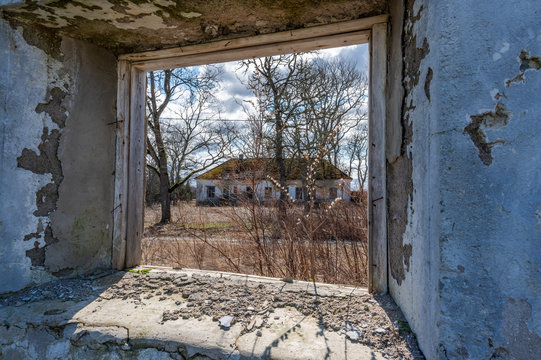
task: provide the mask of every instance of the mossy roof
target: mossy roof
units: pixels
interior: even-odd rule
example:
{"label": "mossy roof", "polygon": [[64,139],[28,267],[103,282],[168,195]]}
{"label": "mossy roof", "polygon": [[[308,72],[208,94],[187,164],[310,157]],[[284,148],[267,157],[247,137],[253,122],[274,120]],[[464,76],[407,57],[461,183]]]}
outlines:
{"label": "mossy roof", "polygon": [[[274,159],[265,158],[263,159],[230,159],[208,171],[196,177],[196,179],[214,180],[237,179],[242,179],[255,175],[260,178],[264,178],[269,175],[277,180],[278,176],[277,166]],[[322,160],[317,168],[315,176],[316,180],[338,180],[343,179],[348,180],[352,179],[347,174],[326,160]],[[285,159],[287,180],[299,180],[307,177],[308,162],[304,159]]]}

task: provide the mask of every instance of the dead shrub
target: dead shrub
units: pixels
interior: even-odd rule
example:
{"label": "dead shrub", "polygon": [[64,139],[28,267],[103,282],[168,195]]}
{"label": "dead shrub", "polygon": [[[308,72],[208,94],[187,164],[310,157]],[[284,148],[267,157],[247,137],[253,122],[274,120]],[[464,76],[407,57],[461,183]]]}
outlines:
{"label": "dead shrub", "polygon": [[[303,205],[290,204],[287,208],[287,215],[282,221],[278,218],[276,208],[265,206],[256,202],[246,202],[234,207],[204,208],[205,212],[194,206],[182,206],[183,215],[167,226],[167,231],[163,232],[158,231],[150,237],[148,228],[142,244],[143,260],[144,264],[238,272],[275,277],[291,277],[297,279],[366,286],[367,282],[367,212],[365,207],[355,204],[337,202],[330,204],[324,204],[307,212]],[[178,219],[187,219],[191,222],[177,223]],[[220,228],[219,224],[227,224],[227,229]]]}

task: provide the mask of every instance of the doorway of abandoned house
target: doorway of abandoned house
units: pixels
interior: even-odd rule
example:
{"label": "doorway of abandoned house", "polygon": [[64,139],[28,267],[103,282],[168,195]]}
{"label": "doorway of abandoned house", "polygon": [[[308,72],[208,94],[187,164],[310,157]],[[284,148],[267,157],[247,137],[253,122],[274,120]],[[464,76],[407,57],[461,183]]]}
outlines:
{"label": "doorway of abandoned house", "polygon": [[367,182],[368,164],[368,43],[309,52],[289,54],[147,72],[146,103],[146,161],[144,203],[144,231],[141,243],[141,265],[213,270],[367,287],[368,241]]}

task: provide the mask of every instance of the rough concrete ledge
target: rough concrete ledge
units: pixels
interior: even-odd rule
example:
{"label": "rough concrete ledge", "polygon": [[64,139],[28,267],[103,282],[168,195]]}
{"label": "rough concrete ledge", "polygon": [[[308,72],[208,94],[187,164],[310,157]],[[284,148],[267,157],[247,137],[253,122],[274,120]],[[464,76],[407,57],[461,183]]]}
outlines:
{"label": "rough concrete ledge", "polygon": [[286,282],[278,279],[236,274],[194,270],[150,269],[141,268],[128,272],[119,272],[92,279],[64,280],[46,284],[0,298],[0,358],[5,359],[263,359],[271,358],[276,359],[409,359],[422,358],[413,335],[398,309],[390,297],[374,297],[366,293],[366,289],[304,282]]}

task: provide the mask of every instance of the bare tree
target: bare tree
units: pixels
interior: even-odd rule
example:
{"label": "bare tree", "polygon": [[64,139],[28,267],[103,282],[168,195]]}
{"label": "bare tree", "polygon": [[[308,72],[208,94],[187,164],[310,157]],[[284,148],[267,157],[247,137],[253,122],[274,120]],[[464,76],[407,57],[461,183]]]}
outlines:
{"label": "bare tree", "polygon": [[[300,89],[303,102],[303,112],[292,129],[297,133],[290,137],[301,147],[303,152],[313,157],[323,145],[326,150],[326,159],[335,166],[342,166],[340,159],[348,138],[367,117],[366,107],[368,90],[367,76],[357,68],[355,63],[339,59],[327,60],[316,57],[305,69],[306,75]],[[329,139],[331,133],[336,134]]]}
{"label": "bare tree", "polygon": [[359,185],[359,190],[363,191],[366,183],[368,172],[368,160],[367,156],[368,148],[368,126],[367,122],[364,122],[352,130],[352,135],[347,138],[347,143],[345,147],[345,151],[347,162],[347,171],[348,175],[356,180]]}
{"label": "bare tree", "polygon": [[[256,99],[250,103],[254,109],[258,109],[261,117],[265,117],[272,128],[267,136],[269,146],[279,172],[279,182],[281,187],[285,187],[285,180],[289,171],[287,158],[298,166],[308,166],[309,161],[293,161],[297,159],[314,159],[323,150],[326,160],[335,166],[345,168],[362,162],[351,157],[361,155],[357,148],[362,144],[362,136],[367,136],[365,132],[359,130],[367,119],[367,105],[368,83],[366,74],[358,69],[355,63],[338,59],[328,60],[318,58],[308,59],[300,54],[295,54],[243,61],[242,65],[246,71],[251,71],[247,85],[252,91]],[[364,180],[362,169],[358,167],[358,176]],[[355,139],[354,149],[348,143]],[[303,168],[300,173],[306,175],[307,171]],[[310,198],[305,188],[305,199]]]}
{"label": "bare tree", "polygon": [[[252,103],[258,113],[272,129],[272,135],[269,139],[269,147],[278,171],[279,183],[282,188],[286,186],[287,171],[286,166],[285,132],[288,126],[301,110],[302,99],[295,95],[305,75],[304,69],[307,61],[299,54],[290,54],[277,56],[245,60],[240,63],[245,72],[250,72],[249,79],[247,85],[253,92],[257,99],[257,103]],[[285,217],[286,209],[285,205],[286,195],[281,192],[278,209],[281,217]]]}
{"label": "bare tree", "polygon": [[[171,69],[162,71],[150,72],[148,76],[147,113],[147,122],[149,131],[147,131],[147,166],[159,176],[160,184],[161,223],[170,222],[171,216],[170,206],[171,200],[171,193],[198,173],[205,170],[219,162],[229,151],[228,135],[230,130],[218,122],[219,117],[212,107],[214,100],[212,92],[218,85],[220,73],[220,69],[215,67],[205,67],[204,69],[190,68]],[[174,117],[167,118],[163,116],[165,109],[175,103]]]}

